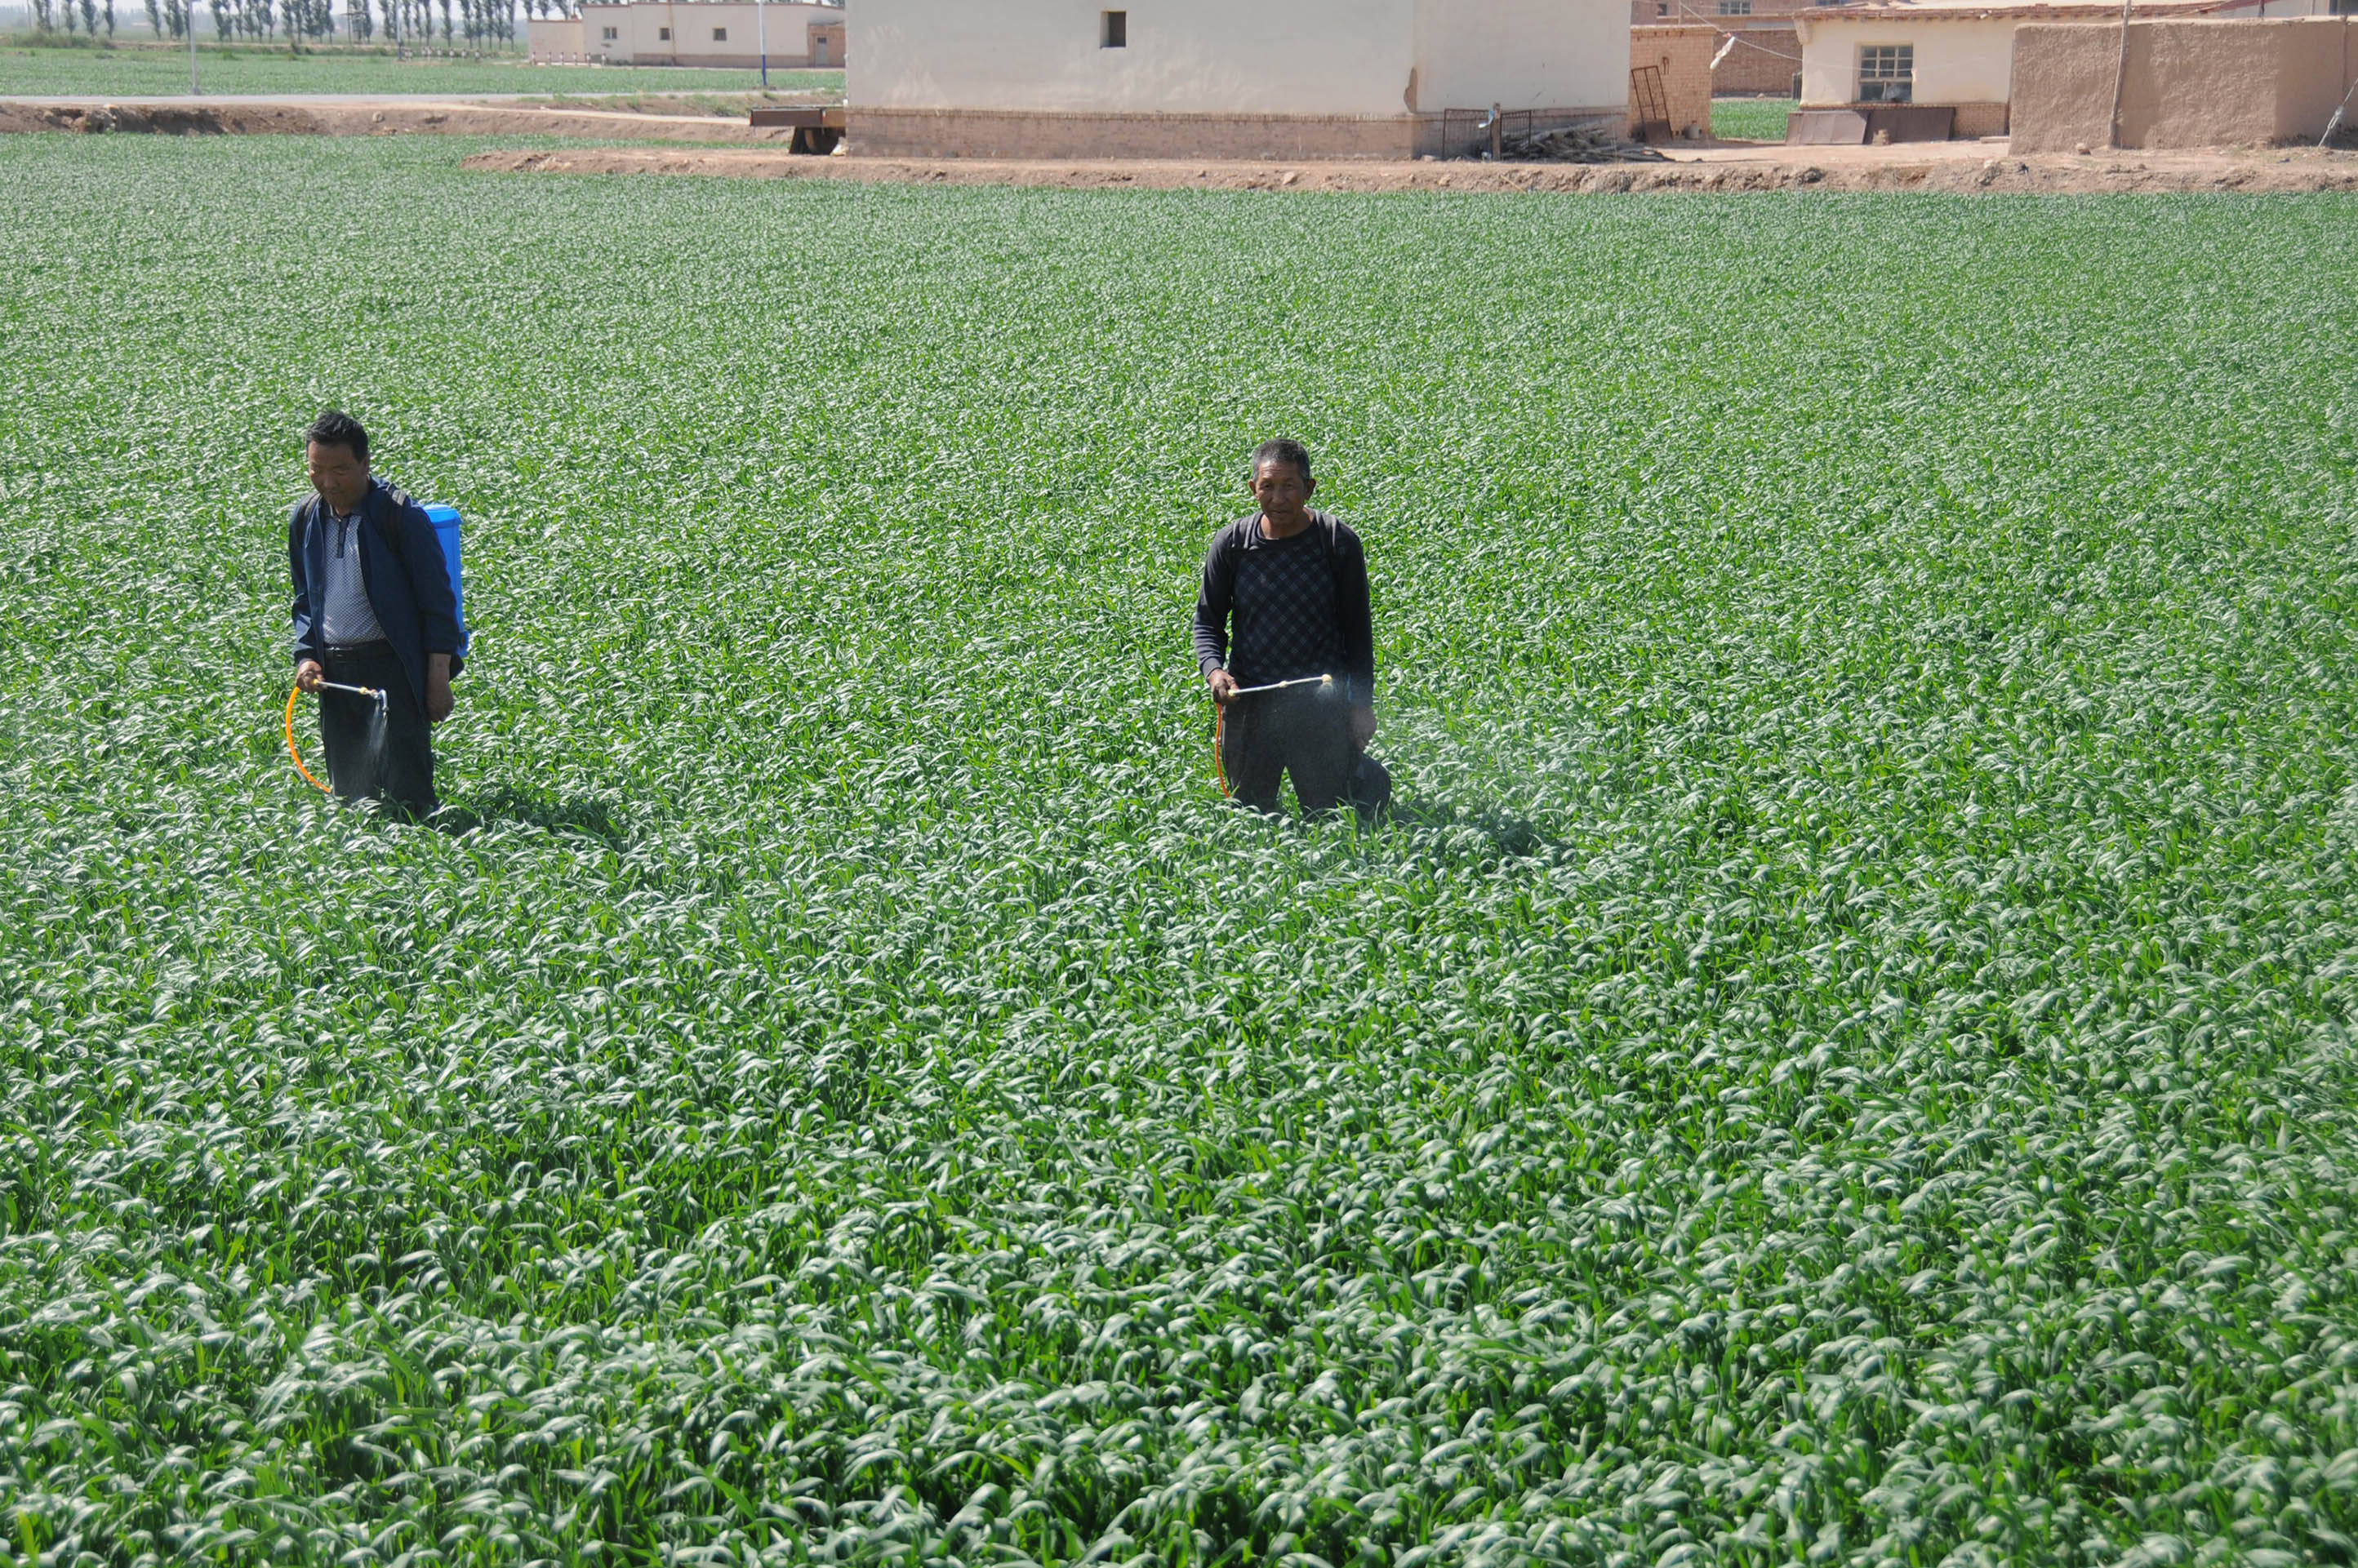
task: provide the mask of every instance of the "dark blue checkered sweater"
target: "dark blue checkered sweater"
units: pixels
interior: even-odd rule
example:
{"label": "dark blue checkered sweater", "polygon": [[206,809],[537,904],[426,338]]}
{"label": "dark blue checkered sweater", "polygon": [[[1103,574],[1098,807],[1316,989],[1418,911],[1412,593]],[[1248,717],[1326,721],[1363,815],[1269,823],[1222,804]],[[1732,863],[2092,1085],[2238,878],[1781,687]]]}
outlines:
{"label": "dark blue checkered sweater", "polygon": [[1327,514],[1313,513],[1311,526],[1285,540],[1271,540],[1263,535],[1259,513],[1235,522],[1214,536],[1207,550],[1194,624],[1195,645],[1203,672],[1226,666],[1242,686],[1254,686],[1330,674],[1342,680],[1355,703],[1371,704],[1374,671],[1368,585],[1364,550],[1355,532]]}

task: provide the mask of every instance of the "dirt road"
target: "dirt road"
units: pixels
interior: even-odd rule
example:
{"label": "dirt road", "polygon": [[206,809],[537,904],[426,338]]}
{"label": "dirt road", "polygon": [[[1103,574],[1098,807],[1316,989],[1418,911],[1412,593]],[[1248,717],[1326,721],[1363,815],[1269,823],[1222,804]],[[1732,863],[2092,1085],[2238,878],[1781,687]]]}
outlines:
{"label": "dirt road", "polygon": [[687,113],[647,113],[564,104],[557,106],[461,99],[379,98],[287,98],[89,101],[0,100],[0,131],[187,135],[355,135],[410,134],[555,136],[754,146],[788,142],[791,129],[752,127],[741,117]]}
{"label": "dirt road", "polygon": [[784,149],[791,130],[753,126],[684,100],[638,98],[628,107],[601,107],[578,101],[535,103],[473,99],[249,97],[234,99],[0,100],[0,133],[51,131],[92,133],[527,135],[663,143],[675,145],[482,153],[465,159],[466,168],[496,173],[640,174],[1097,189],[1186,189],[1370,191],[1575,192],[1917,189],[1963,191],[2358,191],[2358,152],[2293,148],[2011,156],[2003,140],[1870,147],[1798,147],[1763,144],[1676,145],[1660,162],[1595,166],[1464,162],[1224,162],[1184,160],[945,160],[792,157]]}
{"label": "dirt road", "polygon": [[463,167],[482,171],[558,174],[643,174],[1095,189],[1186,189],[1352,191],[1441,190],[1498,193],[1904,189],[1959,191],[2358,191],[2358,153],[2278,149],[2220,152],[2133,152],[2012,157],[2000,141],[1845,148],[1725,145],[1677,149],[1663,162],[1597,166],[1424,162],[1280,163],[1058,160],[1039,162],[797,157],[769,150],[634,148],[484,152],[467,158]]}

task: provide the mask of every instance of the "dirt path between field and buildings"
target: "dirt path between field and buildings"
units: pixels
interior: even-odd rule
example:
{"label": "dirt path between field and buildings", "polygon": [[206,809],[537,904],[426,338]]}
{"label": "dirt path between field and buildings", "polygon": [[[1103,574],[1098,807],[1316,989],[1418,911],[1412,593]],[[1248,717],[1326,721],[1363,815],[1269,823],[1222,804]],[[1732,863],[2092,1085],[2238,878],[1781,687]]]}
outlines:
{"label": "dirt path between field and buildings", "polygon": [[464,159],[464,168],[486,171],[566,174],[644,174],[1091,189],[1185,189],[1358,191],[1587,192],[1918,189],[1956,191],[2358,191],[2358,153],[2293,149],[2106,153],[2015,157],[1995,142],[1845,148],[1725,144],[1671,150],[1667,162],[1591,166],[1461,162],[999,161],[795,157],[767,150],[632,148],[484,152]]}
{"label": "dirt path between field and buildings", "polygon": [[[783,149],[791,129],[750,126],[733,106],[725,114],[690,96],[633,94],[629,107],[598,108],[576,97],[532,103],[456,95],[434,98],[373,96],[101,99],[0,99],[0,131],[192,135],[292,134],[527,135],[706,145],[484,152],[463,160],[471,170],[566,174],[648,174],[1089,189],[1186,189],[1370,191],[1575,192],[1918,189],[1967,191],[2358,191],[2358,153],[2305,148],[2011,156],[2003,140],[1843,148],[1736,142],[1674,146],[1662,162],[1593,165],[1414,161],[977,160],[793,157]],[[780,104],[833,100],[833,94],[788,92],[763,100]]]}
{"label": "dirt path between field and buildings", "polygon": [[[751,126],[740,113],[726,117],[708,112],[644,113],[621,109],[448,99],[352,97],[329,101],[285,98],[79,101],[0,100],[0,134],[42,132],[189,135],[358,135],[408,134],[514,135],[763,145],[790,141],[791,128]],[[802,101],[799,94],[777,98],[780,106]]]}

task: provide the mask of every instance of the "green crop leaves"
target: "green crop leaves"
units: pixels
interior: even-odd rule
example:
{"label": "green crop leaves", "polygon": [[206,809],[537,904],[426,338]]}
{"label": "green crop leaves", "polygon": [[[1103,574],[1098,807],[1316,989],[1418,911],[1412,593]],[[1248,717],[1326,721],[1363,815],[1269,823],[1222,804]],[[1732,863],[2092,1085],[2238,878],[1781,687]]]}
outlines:
{"label": "green crop leaves", "polygon": [[[530,64],[520,53],[464,58],[395,58],[392,51],[291,54],[285,47],[222,48],[201,38],[197,78],[203,92],[219,94],[401,93],[574,93],[597,94],[751,92],[761,85],[759,71],[697,68]],[[114,48],[0,48],[0,95],[186,95],[190,86],[190,62],[184,49],[140,44]],[[772,70],[769,84],[777,91],[841,91],[842,72]]]}
{"label": "green crop leaves", "polygon": [[[2348,201],[1275,198],[465,177],[445,144],[14,138],[0,180],[0,1516],[27,1559],[116,1562],[2131,1563],[2333,1560],[2358,1542],[2358,1219],[2353,1219],[2353,470],[2358,325]],[[319,802],[284,762],[284,522],[302,421],[331,401],[370,422],[389,476],[464,510],[477,655],[439,745],[446,819],[415,829]],[[1204,537],[1241,506],[1243,454],[1275,431],[1302,435],[1375,561],[1384,732],[1403,812],[1381,830],[1262,826],[1218,806],[1184,625]]]}

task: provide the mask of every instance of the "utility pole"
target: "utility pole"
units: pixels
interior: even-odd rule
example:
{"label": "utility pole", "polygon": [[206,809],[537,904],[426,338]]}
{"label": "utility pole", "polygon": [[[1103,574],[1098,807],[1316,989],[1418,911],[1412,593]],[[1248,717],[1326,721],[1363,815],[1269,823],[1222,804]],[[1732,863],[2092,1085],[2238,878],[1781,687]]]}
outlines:
{"label": "utility pole", "polygon": [[196,35],[196,0],[183,0],[184,22],[189,39],[191,88],[191,96],[200,96],[201,91],[200,82]]}
{"label": "utility pole", "polygon": [[756,0],[757,24],[757,46],[760,60],[760,85],[765,92],[768,86],[766,52],[765,0]]}

